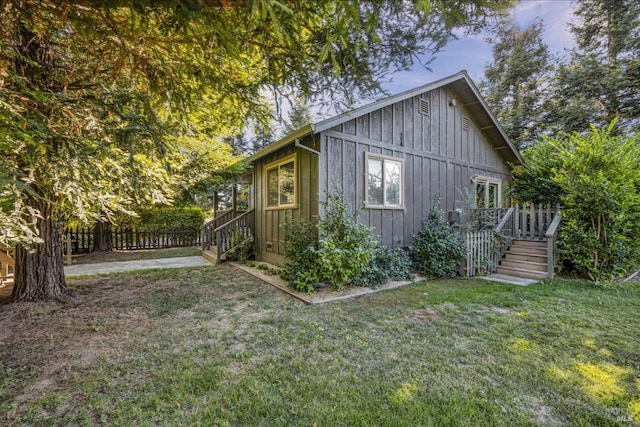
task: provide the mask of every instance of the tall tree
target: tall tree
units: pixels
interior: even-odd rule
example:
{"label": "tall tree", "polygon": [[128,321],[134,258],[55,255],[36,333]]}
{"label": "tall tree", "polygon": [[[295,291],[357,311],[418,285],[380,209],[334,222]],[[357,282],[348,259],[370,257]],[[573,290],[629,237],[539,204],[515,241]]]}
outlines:
{"label": "tall tree", "polygon": [[284,134],[290,133],[312,122],[312,118],[309,106],[306,100],[300,97],[296,97],[292,106],[291,110],[289,112],[288,119],[285,126]]}
{"label": "tall tree", "polygon": [[509,137],[519,149],[533,145],[539,133],[543,132],[543,104],[551,75],[550,56],[547,45],[542,41],[543,22],[536,22],[521,31],[514,23],[507,22],[497,27],[493,43],[493,63],[485,68],[485,79],[480,86],[490,107],[500,121]]}
{"label": "tall tree", "polygon": [[[1,179],[0,224],[7,227],[0,234],[3,245],[19,243],[13,297],[15,301],[58,298],[66,292],[60,236],[64,220],[70,216],[101,219],[130,205],[136,185],[131,170],[146,172],[155,189],[150,194],[162,194],[161,164],[169,146],[158,146],[154,138],[143,138],[135,147],[109,133],[109,118],[117,113],[108,101],[115,89],[135,94],[148,118],[161,117],[168,123],[178,123],[177,131],[185,129],[180,123],[206,105],[210,135],[230,134],[229,129],[240,128],[246,117],[264,117],[272,113],[262,96],[266,88],[294,87],[306,97],[324,96],[328,99],[348,99],[371,96],[380,90],[380,81],[389,69],[408,69],[417,55],[439,50],[458,27],[479,28],[512,2],[505,0],[414,1],[370,0],[351,1],[203,0],[186,1],[152,0],[71,0],[64,2],[49,0],[4,0],[0,17],[0,145]],[[128,191],[113,194],[114,180],[120,189],[133,182]]]}
{"label": "tall tree", "polygon": [[266,122],[262,121],[256,123],[254,127],[254,136],[252,140],[252,145],[250,153],[254,153],[265,147],[270,144],[276,141],[276,136],[273,129],[273,123],[271,120]]}
{"label": "tall tree", "polygon": [[562,131],[582,131],[589,128],[590,122],[599,126],[605,126],[617,117],[617,130],[637,128],[640,124],[640,3],[634,0],[579,0],[575,12],[576,22],[570,26],[578,46],[571,52],[568,63],[559,67],[550,110],[554,112],[550,118],[550,123]]}

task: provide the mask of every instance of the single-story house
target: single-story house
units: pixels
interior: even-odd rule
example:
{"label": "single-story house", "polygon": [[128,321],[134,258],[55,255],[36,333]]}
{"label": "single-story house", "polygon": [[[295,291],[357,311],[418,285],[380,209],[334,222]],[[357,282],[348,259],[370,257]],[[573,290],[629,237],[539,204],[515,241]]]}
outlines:
{"label": "single-story house", "polygon": [[[285,234],[281,225],[290,218],[313,221],[323,215],[321,199],[327,190],[341,189],[347,202],[354,210],[365,204],[358,221],[374,228],[382,241],[390,245],[399,239],[407,246],[419,231],[435,197],[439,197],[441,207],[453,221],[472,206],[490,209],[503,207],[512,167],[522,165],[523,159],[507,136],[466,71],[461,72],[319,122],[306,125],[246,158],[250,166],[247,182],[251,185],[249,211],[244,214],[226,213],[203,227],[203,249],[208,246],[218,248],[217,258],[238,239],[250,238],[253,242],[256,260],[274,263],[284,263]],[[503,209],[500,214],[513,237],[540,240],[534,245],[546,245],[544,235],[555,214],[555,210],[516,210],[517,214]],[[537,268],[539,272],[525,273],[535,278],[547,274],[546,249],[540,249],[540,258],[516,268]],[[489,270],[494,271],[508,245],[503,245],[502,251]],[[483,257],[493,259],[489,244]]]}
{"label": "single-story house", "polygon": [[390,245],[398,238],[408,245],[419,230],[435,196],[440,196],[440,207],[448,213],[465,209],[464,193],[477,197],[478,206],[497,207],[503,205],[505,185],[510,179],[510,165],[520,165],[523,161],[465,70],[453,75],[399,94],[388,97],[340,115],[303,127],[248,157],[252,173],[255,253],[257,259],[272,262],[283,262],[285,236],[281,224],[289,217],[311,220],[322,214],[320,200],[326,190],[341,188],[348,203],[353,207],[366,206],[358,221],[375,228],[382,241]]}

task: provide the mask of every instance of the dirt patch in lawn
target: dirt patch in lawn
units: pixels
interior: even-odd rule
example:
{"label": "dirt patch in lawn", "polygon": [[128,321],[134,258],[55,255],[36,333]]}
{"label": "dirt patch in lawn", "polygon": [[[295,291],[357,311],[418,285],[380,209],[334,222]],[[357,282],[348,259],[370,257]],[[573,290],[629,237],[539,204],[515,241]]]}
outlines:
{"label": "dirt patch in lawn", "polygon": [[28,375],[36,375],[26,395],[16,397],[16,403],[20,404],[63,387],[67,379],[72,378],[78,368],[91,366],[99,358],[115,354],[125,356],[132,339],[122,339],[142,335],[153,326],[154,321],[139,307],[135,307],[135,302],[142,292],[148,292],[147,286],[138,283],[131,286],[118,286],[116,277],[100,277],[90,280],[67,279],[71,292],[70,298],[63,302],[31,302],[12,304],[6,299],[0,307],[0,342],[2,349],[0,353],[5,368],[14,370],[29,369]]}
{"label": "dirt patch in lawn", "polygon": [[226,331],[238,329],[252,322],[258,322],[272,308],[261,305],[263,295],[269,294],[275,297],[266,301],[285,301],[289,298],[266,286],[256,286],[255,279],[241,271],[226,265],[205,267],[116,274],[66,279],[71,293],[66,301],[10,303],[10,290],[0,308],[0,368],[10,373],[11,380],[2,385],[2,395],[14,405],[16,417],[27,412],[31,402],[52,393],[62,392],[86,373],[99,369],[107,369],[115,361],[134,359],[145,349],[144,345],[158,335],[181,337],[181,344],[166,350],[171,351],[191,344],[200,345],[205,341],[217,342]]}
{"label": "dirt patch in lawn", "polygon": [[424,309],[415,310],[411,318],[412,320],[424,322],[432,322],[439,319],[440,317],[437,311],[433,308],[428,308]]}

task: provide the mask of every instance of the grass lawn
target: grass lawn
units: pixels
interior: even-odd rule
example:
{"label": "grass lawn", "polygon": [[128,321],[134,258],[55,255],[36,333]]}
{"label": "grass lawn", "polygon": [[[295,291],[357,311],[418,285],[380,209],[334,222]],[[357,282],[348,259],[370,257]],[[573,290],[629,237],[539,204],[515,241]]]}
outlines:
{"label": "grass lawn", "polygon": [[0,425],[196,425],[407,426],[430,425],[640,425],[640,282],[607,289],[584,283],[557,281],[522,287],[466,279],[424,282],[351,300],[316,306],[305,306],[229,265],[152,271],[68,280],[75,294],[68,302],[0,305]]}

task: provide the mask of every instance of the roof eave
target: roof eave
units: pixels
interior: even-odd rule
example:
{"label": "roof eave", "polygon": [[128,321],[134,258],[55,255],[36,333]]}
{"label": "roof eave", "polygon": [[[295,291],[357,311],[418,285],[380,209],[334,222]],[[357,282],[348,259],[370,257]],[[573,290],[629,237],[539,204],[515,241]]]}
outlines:
{"label": "roof eave", "polygon": [[256,160],[274,152],[308,135],[315,133],[314,124],[308,124],[295,131],[286,135],[279,140],[265,147],[243,160],[248,164],[252,163]]}

